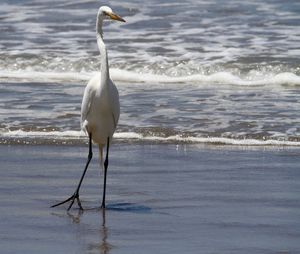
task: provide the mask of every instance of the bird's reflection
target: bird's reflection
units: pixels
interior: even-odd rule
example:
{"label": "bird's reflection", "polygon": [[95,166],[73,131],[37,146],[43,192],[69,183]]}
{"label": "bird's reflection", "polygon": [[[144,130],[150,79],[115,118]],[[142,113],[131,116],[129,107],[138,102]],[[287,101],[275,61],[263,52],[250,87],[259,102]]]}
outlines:
{"label": "bird's reflection", "polygon": [[101,209],[99,210],[100,220],[100,226],[98,231],[99,233],[99,241],[92,243],[89,244],[88,247],[89,252],[92,253],[109,254],[111,249],[113,248],[113,245],[112,245],[108,242],[109,230],[107,226],[106,225],[106,211],[105,209]]}
{"label": "bird's reflection", "polygon": [[[70,212],[64,213],[52,213],[52,215],[63,218],[69,218],[72,224],[77,226],[75,228],[78,234],[74,234],[77,236],[80,243],[86,245],[89,254],[90,253],[109,254],[113,246],[108,242],[109,230],[106,223],[106,209],[92,208],[93,209],[79,210],[74,212],[74,210]],[[98,223],[92,224],[93,231],[87,230],[85,222],[85,215],[89,216],[90,214],[96,215],[92,212],[96,212],[97,216],[99,219]],[[85,238],[89,233],[93,232],[93,237],[92,235],[93,242],[86,242],[86,240],[91,238]],[[96,236],[96,241],[95,242],[94,236]],[[95,234],[96,231],[96,235]]]}
{"label": "bird's reflection", "polygon": [[79,210],[77,214],[75,215],[69,212],[67,212],[68,217],[72,220],[73,223],[78,224],[80,223],[80,218],[83,213],[83,210]]}
{"label": "bird's reflection", "polygon": [[[88,244],[88,248],[91,253],[109,254],[113,246],[108,242],[108,238],[109,232],[108,228],[106,225],[106,211],[105,209],[101,209],[99,210],[100,220],[100,227],[98,231],[99,233],[99,241],[97,241],[97,243]],[[71,219],[72,223],[80,225],[81,223],[81,217],[84,213],[84,211],[82,210],[78,210],[78,213],[73,213],[69,212],[68,211],[67,216]],[[64,217],[67,215],[54,214],[60,217]]]}
{"label": "bird's reflection", "polygon": [[108,254],[112,248],[112,245],[107,241],[108,239],[108,228],[106,226],[106,211],[105,209],[101,209],[102,219],[102,225],[100,229],[100,233],[101,239],[100,243],[99,248],[101,254]]}

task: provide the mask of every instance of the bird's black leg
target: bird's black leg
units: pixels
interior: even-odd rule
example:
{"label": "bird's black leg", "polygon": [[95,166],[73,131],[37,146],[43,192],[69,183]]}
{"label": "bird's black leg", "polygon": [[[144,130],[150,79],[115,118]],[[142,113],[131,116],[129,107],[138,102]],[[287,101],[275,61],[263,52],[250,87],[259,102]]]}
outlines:
{"label": "bird's black leg", "polygon": [[106,188],[106,183],[107,173],[108,163],[109,147],[109,136],[107,139],[107,146],[106,157],[104,163],[104,177],[103,192],[103,196],[101,208],[105,209],[105,204]]}
{"label": "bird's black leg", "polygon": [[72,201],[71,202],[67,210],[70,210],[74,203],[75,199],[77,200],[78,205],[81,210],[83,210],[79,197],[79,191],[83,180],[86,173],[88,167],[93,155],[92,150],[92,135],[93,134],[89,133],[89,150],[88,159],[85,168],[78,185],[76,189],[76,190],[72,196],[65,200],[50,207],[56,207],[68,202],[68,201]]}

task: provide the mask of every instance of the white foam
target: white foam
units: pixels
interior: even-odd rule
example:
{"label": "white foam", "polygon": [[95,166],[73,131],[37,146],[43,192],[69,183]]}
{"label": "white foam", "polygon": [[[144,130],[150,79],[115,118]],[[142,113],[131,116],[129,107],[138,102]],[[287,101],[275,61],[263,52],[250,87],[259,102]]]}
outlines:
{"label": "white foam", "polygon": [[[271,139],[267,140],[247,139],[238,139],[219,137],[183,137],[179,135],[175,135],[167,137],[151,136],[145,136],[139,133],[133,132],[118,132],[114,134],[114,139],[119,140],[146,141],[174,143],[180,142],[181,143],[209,144],[222,145],[252,146],[300,146],[300,142],[294,141],[275,140]],[[70,130],[66,131],[53,131],[49,132],[43,131],[36,131],[28,132],[21,130],[14,130],[16,131],[1,132],[0,137],[7,138],[25,138],[54,139],[58,140],[71,139],[82,139],[87,138],[85,134],[81,131],[74,131]]]}
{"label": "white foam", "polygon": [[166,137],[148,136],[144,136],[140,134],[134,133],[119,133],[121,134],[116,133],[114,138],[127,139],[137,139],[147,141],[171,142],[194,143],[215,144],[230,145],[253,146],[300,146],[300,142],[289,141],[271,140],[267,140],[245,139],[237,139],[217,137],[182,137],[177,135]]}
{"label": "white foam", "polygon": [[63,72],[49,72],[29,71],[0,71],[0,79],[24,80],[28,81],[41,82],[47,81],[47,82],[68,81],[78,80],[79,81],[85,81],[89,80],[92,76],[92,74],[90,73],[85,73]]}
{"label": "white foam", "polygon": [[[275,85],[283,85],[287,84],[292,85],[300,85],[300,76],[290,72],[285,72],[273,75],[264,76],[256,74],[252,76],[247,76],[243,79],[228,72],[220,72],[209,75],[199,74],[180,76],[171,76],[146,73],[138,73],[130,71],[113,68],[110,71],[112,79],[116,81],[140,83],[140,82],[147,83],[155,83],[152,85],[159,85],[159,83],[195,83],[218,84],[225,84],[241,86],[250,86]],[[0,71],[0,79],[17,79],[40,82],[39,81],[55,82],[62,81],[71,81],[75,80],[80,81],[88,81],[96,72],[48,72],[26,71]]]}
{"label": "white foam", "polygon": [[85,137],[85,136],[84,132],[80,131],[73,131],[71,130],[65,131],[59,132],[61,131],[29,131],[17,130],[13,130],[15,131],[0,132],[0,136],[4,137],[17,138],[55,138],[59,139],[66,138],[80,138]]}
{"label": "white foam", "polygon": [[181,83],[192,82],[211,83],[226,84],[246,86],[256,86],[272,84],[278,85],[287,84],[296,85],[300,85],[300,77],[292,73],[281,73],[274,76],[259,79],[255,80],[251,80],[251,77],[247,77],[247,79],[243,79],[228,72],[220,72],[213,74],[209,75],[199,74],[184,76],[176,77],[172,77],[164,75],[146,74],[139,74],[123,70],[113,69],[112,74],[113,79],[121,81],[143,82],[164,83]]}

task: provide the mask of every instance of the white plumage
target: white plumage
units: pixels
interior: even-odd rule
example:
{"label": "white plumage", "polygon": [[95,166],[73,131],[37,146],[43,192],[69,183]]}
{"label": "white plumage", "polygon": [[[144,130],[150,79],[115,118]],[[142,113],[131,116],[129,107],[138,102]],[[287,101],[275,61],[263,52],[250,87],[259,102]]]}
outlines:
{"label": "white plumage", "polygon": [[81,128],[87,133],[92,133],[92,140],[99,145],[100,154],[101,158],[100,157],[101,163],[103,159],[102,156],[102,151],[103,147],[107,144],[107,137],[111,141],[119,120],[120,111],[119,96],[118,91],[115,85],[111,79],[105,82],[101,81],[101,73],[94,76],[88,83],[85,89],[82,102],[81,113]]}
{"label": "white plumage", "polygon": [[106,157],[104,163],[104,175],[103,196],[101,208],[105,208],[106,179],[108,164],[108,160],[109,146],[118,123],[120,112],[119,95],[116,86],[110,78],[109,71],[108,58],[105,43],[104,45],[102,26],[105,19],[117,20],[120,21],[125,22],[125,20],[113,12],[110,7],[102,6],[98,11],[96,24],[97,42],[101,57],[101,72],[95,75],[88,83],[85,89],[82,102],[81,111],[81,128],[89,135],[89,153],[87,162],[84,171],[77,187],[73,195],[67,199],[51,207],[55,207],[65,203],[71,201],[68,210],[71,208],[76,198],[80,209],[83,209],[79,197],[79,190],[88,167],[93,155],[92,150],[92,140],[98,144],[101,164],[102,167],[103,163],[103,147],[106,147]]}

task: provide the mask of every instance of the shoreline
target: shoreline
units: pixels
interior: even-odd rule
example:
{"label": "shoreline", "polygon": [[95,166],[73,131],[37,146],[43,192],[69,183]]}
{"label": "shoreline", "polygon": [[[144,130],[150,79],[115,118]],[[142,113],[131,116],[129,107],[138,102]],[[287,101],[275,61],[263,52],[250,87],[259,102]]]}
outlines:
{"label": "shoreline", "polygon": [[[163,137],[161,136],[145,136],[141,134],[133,132],[126,132],[122,133],[116,133],[112,141],[117,144],[148,145],[154,144],[158,145],[163,144],[189,145],[218,146],[249,147],[296,147],[300,148],[300,142],[293,139],[289,140],[265,139],[261,140],[252,138],[237,138],[215,137],[206,137],[188,136],[176,135]],[[73,135],[60,135],[56,136],[43,132],[29,132],[29,134],[21,131],[22,134],[10,135],[0,135],[0,145],[62,145],[73,146],[87,144],[88,140],[86,136],[78,134],[74,136],[74,132],[81,133],[80,131],[70,131]]]}
{"label": "shoreline", "polygon": [[296,253],[300,251],[299,239],[300,235],[299,210],[299,179],[300,148],[245,147],[165,144],[135,144],[115,143],[111,148],[107,192],[107,208],[104,214],[100,208],[102,193],[102,174],[99,168],[98,151],[94,147],[94,156],[81,189],[81,201],[85,210],[82,214],[75,206],[68,214],[65,207],[49,208],[56,202],[62,200],[73,193],[83,169],[87,155],[87,147],[83,145],[78,146],[20,145],[0,146],[1,158],[0,183],[0,217],[1,221],[0,234],[0,243],[4,253],[129,253],[208,253],[242,254],[255,253],[261,254],[276,253]]}

